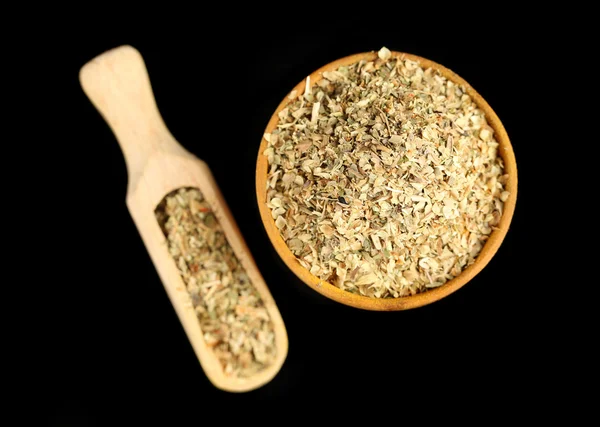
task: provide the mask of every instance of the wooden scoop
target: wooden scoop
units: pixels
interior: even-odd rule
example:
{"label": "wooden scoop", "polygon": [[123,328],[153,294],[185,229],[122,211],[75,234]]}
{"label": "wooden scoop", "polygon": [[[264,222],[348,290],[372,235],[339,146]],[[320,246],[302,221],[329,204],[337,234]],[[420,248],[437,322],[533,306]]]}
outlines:
{"label": "wooden scoop", "polygon": [[[219,189],[207,164],[187,151],[176,141],[167,128],[160,114],[156,104],[143,58],[137,50],[130,46],[122,46],[100,55],[83,66],[80,72],[80,82],[84,91],[112,129],[120,145],[126,161],[128,173],[127,206],[162,281],[171,302],[207,376],[215,386],[226,391],[239,392],[247,391],[260,387],[272,379],[280,369],[287,355],[288,341],[286,330],[278,309],[262,277]],[[155,209],[167,194],[182,187],[194,187],[199,189],[212,208],[233,250],[262,298],[274,325],[276,348],[276,358],[273,364],[248,379],[226,376],[214,352],[207,346],[189,295],[174,261],[168,251],[166,239],[155,216]]]}

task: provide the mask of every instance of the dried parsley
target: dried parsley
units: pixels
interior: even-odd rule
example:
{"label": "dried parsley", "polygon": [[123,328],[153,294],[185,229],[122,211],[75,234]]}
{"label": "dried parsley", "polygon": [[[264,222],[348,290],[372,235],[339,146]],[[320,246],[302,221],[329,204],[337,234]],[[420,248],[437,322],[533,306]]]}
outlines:
{"label": "dried parsley", "polygon": [[249,377],[274,362],[276,351],[273,325],[259,293],[253,286],[248,276],[234,253],[209,205],[198,190],[184,188],[167,195],[156,210],[156,216],[167,239],[169,252],[175,261],[188,291],[199,320],[205,341],[214,351],[227,376]]}
{"label": "dried parsley", "polygon": [[301,265],[319,278],[347,291],[378,298],[412,295],[442,285],[473,263],[495,225],[499,222],[508,193],[503,189],[506,182],[502,160],[497,154],[498,144],[484,115],[464,89],[432,69],[423,69],[414,61],[394,57],[388,49],[382,48],[374,61],[362,61],[323,73],[323,78],[312,86],[307,77],[304,95],[290,94],[290,103],[280,112],[277,128],[265,137],[269,146],[264,152],[270,166],[267,185],[267,203],[282,237]]}

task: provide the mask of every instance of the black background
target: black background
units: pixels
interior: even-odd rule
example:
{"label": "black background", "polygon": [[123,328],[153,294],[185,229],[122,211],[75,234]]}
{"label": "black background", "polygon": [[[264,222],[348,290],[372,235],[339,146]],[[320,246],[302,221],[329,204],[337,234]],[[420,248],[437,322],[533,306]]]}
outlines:
{"label": "black background", "polygon": [[[541,349],[550,333],[550,319],[540,303],[531,248],[538,235],[534,185],[539,170],[535,160],[539,135],[532,126],[531,100],[522,96],[531,77],[523,76],[522,62],[543,63],[552,44],[547,34],[539,32],[519,11],[496,22],[487,13],[468,19],[462,11],[444,12],[433,21],[404,17],[402,8],[340,18],[338,5],[309,11],[237,10],[235,21],[227,12],[209,14],[196,24],[179,24],[172,19],[119,21],[83,25],[59,43],[68,108],[62,112],[70,127],[63,145],[65,166],[56,167],[53,173],[70,184],[61,198],[77,201],[77,213],[57,212],[56,239],[72,249],[60,265],[66,281],[53,293],[58,306],[48,318],[52,325],[49,372],[52,376],[49,417],[57,425],[110,425],[122,420],[168,420],[168,425],[182,425],[184,420],[201,422],[205,417],[224,413],[210,410],[224,405],[229,418],[248,406],[276,408],[285,403],[304,408],[352,409],[359,412],[404,410],[418,403],[456,398],[471,402],[499,393],[513,405],[522,404],[553,381],[548,368],[539,364]],[[383,47],[426,57],[444,65],[466,79],[496,111],[511,138],[519,169],[519,194],[512,226],[497,255],[480,274],[459,291],[431,305],[403,312],[384,313],[363,311],[327,300],[300,282],[280,260],[270,244],[260,220],[254,190],[255,163],[262,133],[274,109],[293,87],[316,68],[343,56]],[[250,393],[232,394],[215,389],[205,376],[186,337],[125,206],[127,174],[123,156],[113,134],[81,90],[78,80],[79,69],[93,57],[122,44],[134,45],[144,56],[160,111],[169,129],[180,143],[209,164],[284,318],[290,342],[288,357],[279,374],[268,384]],[[392,398],[392,404],[381,404],[383,397]]]}

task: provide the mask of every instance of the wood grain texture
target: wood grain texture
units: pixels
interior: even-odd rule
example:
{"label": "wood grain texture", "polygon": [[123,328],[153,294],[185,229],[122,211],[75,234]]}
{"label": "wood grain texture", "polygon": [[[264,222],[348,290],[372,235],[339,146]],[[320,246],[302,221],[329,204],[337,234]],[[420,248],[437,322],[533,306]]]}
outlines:
{"label": "wood grain texture", "polygon": [[[505,164],[505,172],[510,176],[505,189],[511,193],[504,206],[504,212],[496,229],[491,234],[474,263],[468,267],[458,276],[441,286],[416,295],[398,298],[380,299],[353,294],[320,279],[301,266],[282,238],[266,203],[268,163],[263,153],[269,144],[263,137],[258,152],[256,171],[256,192],[258,205],[262,221],[270,240],[278,254],[295,275],[314,290],[335,301],[361,309],[383,311],[396,311],[410,309],[426,305],[441,299],[461,288],[482,270],[497,252],[508,231],[516,205],[518,181],[516,159],[507,133],[499,118],[485,100],[463,79],[447,68],[430,60],[417,56],[400,52],[392,52],[393,56],[418,61],[423,69],[432,68],[438,71],[446,78],[465,87],[472,99],[485,114],[489,124],[494,130],[496,139],[499,144],[498,152]],[[377,52],[366,52],[342,58],[332,62],[310,74],[311,85],[319,81],[324,71],[332,71],[344,65],[348,65],[363,60],[376,60]],[[276,128],[278,121],[278,113],[291,102],[287,95],[274,112],[264,132],[269,134]],[[305,79],[292,88],[289,97],[295,89],[297,96],[302,96],[305,86]]]}
{"label": "wood grain texture", "polygon": [[[122,46],[100,55],[83,66],[80,72],[80,82],[84,91],[112,129],[119,143],[126,160],[129,177],[126,204],[190,342],[207,376],[216,387],[230,392],[244,392],[260,387],[272,379],[280,369],[287,355],[288,341],[286,329],[279,311],[261,275],[208,166],[201,160],[187,151],[174,139],[162,119],[156,104],[143,58],[137,50],[130,46]],[[226,377],[214,353],[206,344],[190,297],[173,258],[169,254],[167,241],[155,217],[155,209],[167,194],[181,187],[194,187],[199,189],[214,211],[232,248],[261,296],[274,324],[277,350],[275,362],[264,370],[249,378]]]}

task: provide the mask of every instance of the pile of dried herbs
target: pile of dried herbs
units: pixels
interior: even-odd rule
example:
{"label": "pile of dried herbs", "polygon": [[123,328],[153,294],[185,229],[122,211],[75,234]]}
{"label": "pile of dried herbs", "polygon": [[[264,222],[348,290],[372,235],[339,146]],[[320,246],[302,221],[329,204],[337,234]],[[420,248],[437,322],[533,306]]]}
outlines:
{"label": "pile of dried herbs", "polygon": [[268,366],[274,361],[276,351],[273,325],[259,293],[253,286],[244,269],[235,255],[209,205],[197,189],[180,189],[167,196],[156,210],[156,216],[167,238],[169,251],[176,262],[197,314],[206,344],[213,349],[226,374],[241,377],[248,377]]}
{"label": "pile of dried herbs", "polygon": [[393,57],[388,49],[383,48],[375,61],[361,61],[323,74],[323,78],[314,85],[307,79],[303,95],[290,94],[290,104],[280,112],[276,130],[263,136],[269,143],[264,155],[268,157],[267,203],[282,237],[299,262],[314,275],[347,291],[378,298],[412,295],[443,284],[472,263],[501,217],[508,194],[502,160],[497,154],[498,144],[484,114],[464,90],[432,69],[422,69],[416,61]]}

